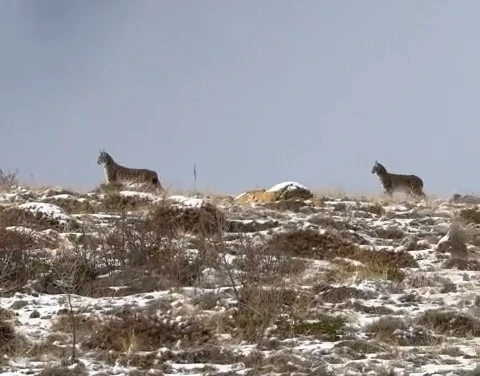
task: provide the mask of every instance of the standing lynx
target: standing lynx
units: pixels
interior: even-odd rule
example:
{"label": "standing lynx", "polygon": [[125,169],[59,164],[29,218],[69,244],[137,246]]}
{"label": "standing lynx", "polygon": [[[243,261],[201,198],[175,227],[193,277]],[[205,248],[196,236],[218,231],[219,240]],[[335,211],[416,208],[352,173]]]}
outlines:
{"label": "standing lynx", "polygon": [[426,195],[423,191],[423,182],[421,178],[415,175],[411,175],[397,174],[389,173],[385,167],[381,164],[376,161],[372,169],[372,174],[376,174],[380,181],[383,187],[386,194],[392,197],[393,191],[403,191],[413,196],[420,197],[426,199]]}
{"label": "standing lynx", "polygon": [[97,161],[99,165],[103,164],[107,183],[136,183],[152,185],[159,189],[163,189],[156,172],[148,169],[138,169],[125,167],[117,164],[109,154],[105,151],[101,151]]}

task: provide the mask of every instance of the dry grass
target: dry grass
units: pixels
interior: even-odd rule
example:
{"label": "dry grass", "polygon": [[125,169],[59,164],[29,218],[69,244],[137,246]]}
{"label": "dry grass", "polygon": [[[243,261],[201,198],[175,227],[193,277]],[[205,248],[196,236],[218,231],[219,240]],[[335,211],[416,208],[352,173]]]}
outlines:
{"label": "dry grass", "polygon": [[408,324],[402,319],[394,316],[384,316],[375,321],[366,328],[367,335],[382,343],[386,343],[390,345],[401,346],[429,346],[441,343],[442,339],[438,337],[428,334],[424,329],[415,327]]}
{"label": "dry grass", "polygon": [[58,228],[60,224],[56,221],[45,217],[40,215],[36,215],[29,211],[20,209],[15,207],[4,207],[0,206],[0,227],[21,226],[37,230],[42,230],[50,228]]}
{"label": "dry grass", "polygon": [[281,286],[277,288],[247,287],[243,287],[239,292],[239,297],[236,309],[234,313],[224,318],[223,325],[237,338],[249,341],[258,342],[265,339],[266,330],[272,326],[279,318],[280,313],[285,312],[286,307],[290,307],[297,302],[298,296],[294,291]]}
{"label": "dry grass", "polygon": [[466,222],[467,223],[480,224],[480,212],[477,207],[473,208],[468,208],[460,210],[459,215],[460,219]]}
{"label": "dry grass", "polygon": [[266,246],[264,251],[274,254],[288,254],[293,256],[318,259],[323,260],[333,260],[336,258],[345,258],[360,261],[363,265],[359,267],[347,264],[343,264],[346,274],[356,273],[361,277],[367,278],[374,277],[399,281],[403,280],[405,274],[399,268],[412,267],[418,267],[418,264],[411,255],[406,252],[397,252],[382,250],[369,250],[361,249],[355,244],[339,234],[332,232],[321,233],[317,231],[309,230],[294,230],[289,232],[276,234]]}
{"label": "dry grass", "polygon": [[343,281],[353,277],[357,280],[389,280],[397,282],[402,282],[405,278],[405,272],[400,269],[395,263],[394,260],[384,262],[380,260],[367,261],[362,265],[357,265],[347,262],[334,261],[334,264],[338,266],[335,270],[334,280],[339,281]]}
{"label": "dry grass", "polygon": [[[126,307],[113,313],[109,318],[103,319],[78,313],[75,318],[76,322],[78,340],[83,350],[103,350],[124,353],[130,350],[134,352],[143,351],[155,351],[162,347],[170,347],[175,345],[180,349],[190,349],[209,344],[215,344],[213,332],[206,326],[204,321],[198,320],[193,317],[184,317],[181,322],[155,311],[135,311]],[[70,317],[61,315],[53,322],[53,330],[62,332],[70,333]]]}
{"label": "dry grass", "polygon": [[346,333],[345,329],[345,325],[347,321],[345,317],[327,314],[318,314],[313,316],[308,320],[293,318],[289,320],[281,319],[277,321],[278,330],[277,330],[281,338],[291,338],[301,336],[306,336],[327,341],[337,341]]}
{"label": "dry grass", "polygon": [[29,281],[36,278],[48,269],[48,265],[46,261],[40,258],[35,246],[38,245],[32,237],[26,234],[7,230],[0,228],[0,289],[4,293],[16,291]]}
{"label": "dry grass", "polygon": [[[215,230],[214,223],[219,218],[210,216],[218,213],[209,211],[198,213],[183,213],[177,208],[165,202],[164,204],[155,206],[144,219],[123,215],[112,223],[111,229],[101,232],[99,238],[83,237],[83,241],[76,241],[76,245],[83,253],[91,255],[89,263],[93,265],[98,258],[104,266],[102,273],[109,273],[111,277],[99,279],[89,278],[84,282],[86,291],[93,296],[106,295],[111,294],[110,286],[128,286],[117,293],[122,295],[181,286],[193,286],[199,284],[204,269],[211,268],[218,270],[221,264],[220,255],[222,243],[207,237]],[[192,247],[196,251],[189,251]],[[98,246],[102,251],[98,252]]]}
{"label": "dry grass", "polygon": [[71,214],[86,214],[95,213],[99,210],[93,205],[92,205],[91,201],[87,199],[83,200],[78,199],[78,196],[73,198],[51,198],[45,199],[44,202],[50,203],[58,206],[63,209],[66,213]]}
{"label": "dry grass", "polygon": [[8,320],[0,319],[0,353],[2,356],[0,359],[0,363],[13,356],[22,354],[26,349],[28,344],[26,340],[16,332],[14,327],[12,323]]}
{"label": "dry grass", "polygon": [[280,285],[276,287],[243,287],[239,292],[239,299],[234,312],[223,317],[221,326],[235,338],[251,342],[262,344],[268,343],[269,334],[279,339],[292,338],[296,336],[306,336],[331,341],[336,340],[345,334],[345,325],[346,321],[344,317],[315,312],[313,308],[314,303],[311,295],[289,288],[284,285]]}
{"label": "dry grass", "polygon": [[98,212],[119,213],[126,212],[130,212],[144,210],[148,209],[152,206],[152,202],[146,198],[127,196],[121,195],[118,193],[110,192],[94,206],[94,210]]}
{"label": "dry grass", "polygon": [[339,287],[335,287],[328,284],[320,284],[313,287],[313,290],[318,296],[321,301],[327,303],[341,303],[349,300],[350,299],[370,299],[374,298],[376,294],[372,293],[372,292],[359,289],[352,287],[343,286]]}
{"label": "dry grass", "polygon": [[479,261],[475,259],[466,259],[462,257],[451,257],[445,261],[442,265],[441,267],[445,269],[451,269],[455,268],[459,270],[474,271],[480,271],[480,261]]}
{"label": "dry grass", "polygon": [[49,366],[43,369],[37,376],[88,376],[88,372],[83,364],[80,363],[73,366]]}
{"label": "dry grass", "polygon": [[150,210],[147,222],[157,226],[161,223],[167,223],[167,226],[182,231],[204,236],[212,236],[224,232],[226,219],[223,212],[211,203],[206,202],[200,207],[185,207],[177,206],[166,201],[158,204]]}
{"label": "dry grass", "polygon": [[269,248],[265,249],[260,246],[254,246],[247,239],[242,245],[236,248],[236,252],[241,256],[234,261],[234,266],[240,273],[240,280],[241,284],[251,286],[255,284],[262,283],[273,285],[280,282],[285,278],[289,278],[293,276],[298,275],[304,271],[308,264],[306,260],[291,257],[274,252]]}
{"label": "dry grass", "polygon": [[419,316],[416,320],[418,324],[439,334],[460,337],[472,336],[477,337],[480,335],[480,321],[474,317],[466,314],[453,311],[433,310],[428,310]]}

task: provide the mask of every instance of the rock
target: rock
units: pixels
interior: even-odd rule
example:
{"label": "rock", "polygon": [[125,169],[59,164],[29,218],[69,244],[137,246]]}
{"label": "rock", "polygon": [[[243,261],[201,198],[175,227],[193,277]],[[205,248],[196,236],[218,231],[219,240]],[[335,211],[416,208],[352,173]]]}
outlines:
{"label": "rock", "polygon": [[266,203],[293,199],[300,200],[307,200],[313,197],[313,194],[304,186],[296,182],[291,181],[287,182],[283,182],[276,185],[267,190],[263,189],[252,190],[241,194],[235,198],[235,201],[250,203]]}

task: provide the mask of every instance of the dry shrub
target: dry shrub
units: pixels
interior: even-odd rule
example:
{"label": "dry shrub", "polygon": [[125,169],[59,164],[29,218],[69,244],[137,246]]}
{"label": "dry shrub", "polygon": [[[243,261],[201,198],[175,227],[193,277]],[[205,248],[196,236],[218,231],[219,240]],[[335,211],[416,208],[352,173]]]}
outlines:
{"label": "dry shrub", "polygon": [[88,199],[80,200],[75,197],[71,198],[57,198],[45,199],[44,202],[50,203],[59,207],[63,209],[66,213],[70,214],[74,214],[95,213],[97,210],[91,203]]}
{"label": "dry shrub", "polygon": [[4,171],[0,168],[0,188],[5,189],[9,189],[13,187],[13,186],[17,186],[19,182],[18,175],[19,171],[18,170],[12,171]]}
{"label": "dry shrub", "polygon": [[14,315],[13,311],[0,307],[0,320],[10,320]]}
{"label": "dry shrub", "polygon": [[400,269],[395,263],[393,259],[392,261],[377,259],[363,261],[363,265],[357,265],[347,262],[343,262],[335,261],[339,266],[336,270],[332,271],[334,278],[346,278],[355,275],[358,280],[389,280],[397,282],[402,282],[405,278],[405,272]]}
{"label": "dry shrub", "polygon": [[340,254],[354,254],[359,250],[356,245],[331,232],[327,232],[323,234],[317,231],[309,230],[294,230],[287,232],[279,233],[275,234],[272,238],[266,245],[266,249],[273,253],[278,252],[300,257],[309,257],[321,259],[332,259],[336,257]]}
{"label": "dry shrub", "polygon": [[26,234],[7,230],[0,228],[0,288],[6,291],[12,291],[22,286],[30,280],[35,278],[48,269],[48,264],[38,256],[38,252],[34,250],[35,242],[32,237]]}
{"label": "dry shrub", "polygon": [[153,204],[150,200],[146,198],[137,197],[133,196],[125,196],[118,193],[110,193],[105,195],[103,199],[102,199],[96,204],[94,208],[96,211],[113,213],[117,212],[121,212],[136,211],[143,210],[148,208]]}
{"label": "dry shrub", "polygon": [[[17,334],[11,322],[7,320],[0,319],[0,353],[4,356],[11,356],[17,354],[22,354],[26,347],[27,343],[25,339]],[[0,362],[5,359],[4,357],[0,358]]]}
{"label": "dry shrub", "polygon": [[385,316],[387,317],[382,317],[367,326],[366,331],[367,333],[372,334],[375,339],[380,340],[385,342],[394,341],[394,335],[396,331],[404,331],[407,327],[406,323],[400,318],[391,316]]}
{"label": "dry shrub", "polygon": [[400,229],[396,227],[389,227],[385,228],[377,228],[374,230],[376,235],[380,238],[384,239],[399,240],[404,238],[405,237],[405,233]]}
{"label": "dry shrub", "polygon": [[340,316],[325,314],[317,314],[309,320],[299,319],[293,317],[290,319],[281,318],[277,321],[278,331],[281,338],[290,338],[300,336],[311,336],[315,338],[327,341],[338,341],[345,333],[345,328],[346,320],[344,317]]}
{"label": "dry shrub", "polygon": [[255,353],[251,354],[251,362],[245,361],[247,367],[251,368],[251,372],[247,375],[294,375],[317,376],[332,376],[335,374],[328,370],[326,364],[323,360],[315,359],[314,361],[306,357],[297,355],[293,350],[285,350],[277,351],[273,354],[265,357]]}
{"label": "dry shrub", "polygon": [[78,363],[70,367],[66,366],[49,366],[43,369],[37,376],[88,376],[88,372],[85,367],[82,363]]}
{"label": "dry shrub", "polygon": [[467,209],[462,209],[459,214],[460,219],[461,219],[468,223],[479,224],[480,224],[480,211],[475,208],[465,208]]}
{"label": "dry shrub", "polygon": [[478,260],[472,259],[468,259],[457,257],[452,257],[448,259],[442,264],[442,268],[446,269],[450,269],[457,268],[458,270],[473,271],[480,271],[480,263]]}
{"label": "dry shrub", "polygon": [[234,265],[240,272],[240,280],[243,285],[250,285],[260,283],[267,283],[272,284],[290,276],[297,275],[305,270],[307,266],[307,261],[302,259],[294,258],[271,251],[271,249],[262,249],[262,247],[254,246],[247,241],[239,247],[242,257],[238,257],[235,261]]}
{"label": "dry shrub", "polygon": [[29,211],[20,209],[16,207],[4,207],[0,206],[0,227],[18,226],[22,226],[30,228],[37,230],[43,230],[49,228],[54,228],[59,226],[59,222],[52,219],[47,218],[40,213],[35,214]]}
{"label": "dry shrub", "polygon": [[110,351],[126,352],[131,346],[136,351],[154,351],[162,347],[170,347],[180,342],[180,348],[185,349],[204,345],[208,343],[214,343],[213,333],[199,320],[192,318],[185,318],[180,322],[173,318],[164,317],[154,312],[136,312],[128,309],[124,309],[105,320],[94,320],[90,322],[89,330],[85,332],[82,347],[89,350],[98,349]]}
{"label": "dry shrub", "polygon": [[360,210],[373,214],[374,214],[380,217],[384,215],[385,214],[385,210],[381,204],[380,203],[377,203],[373,204],[364,204],[360,206]]}
{"label": "dry shrub", "polygon": [[344,340],[339,342],[335,344],[334,349],[340,349],[339,353],[345,353],[349,352],[344,349],[348,349],[354,352],[358,356],[355,358],[364,358],[364,354],[378,354],[386,351],[386,346],[373,341],[368,341],[360,339],[353,340]]}
{"label": "dry shrub", "polygon": [[[235,353],[231,350],[223,346],[218,346],[209,344],[211,345],[205,346],[194,347],[188,349],[163,352],[160,359],[163,363],[166,361],[183,364],[199,363],[230,364],[248,361],[248,357],[240,353]],[[153,353],[156,360],[160,357],[157,353]]]}
{"label": "dry shrub", "polygon": [[405,323],[401,318],[390,316],[386,316],[379,319],[367,326],[366,331],[368,335],[379,341],[398,346],[421,346],[437,344],[441,342],[441,338],[434,336],[428,334],[424,329],[410,326]]}
{"label": "dry shrub", "polygon": [[376,306],[367,306],[357,301],[353,301],[355,302],[346,302],[343,304],[337,306],[337,308],[342,309],[353,309],[356,311],[365,313],[371,315],[389,315],[394,314],[393,310],[387,307],[382,305]]}
{"label": "dry shrub", "polygon": [[259,341],[263,339],[265,334],[266,329],[276,322],[279,316],[285,309],[285,308],[294,304],[298,297],[296,292],[283,287],[277,288],[247,287],[243,287],[239,292],[239,297],[236,310],[230,317],[226,318],[224,323],[237,338],[241,338],[248,341]]}
{"label": "dry shrub", "polygon": [[475,317],[462,313],[452,311],[432,310],[427,310],[416,319],[417,323],[439,334],[459,337],[472,336],[478,337],[480,334],[480,321]]}
{"label": "dry shrub", "polygon": [[349,287],[345,286],[337,287],[331,286],[327,284],[321,284],[313,287],[313,291],[317,294],[319,294],[321,301],[328,303],[340,303],[346,301],[350,299],[370,299],[375,298],[377,294],[370,291],[361,290],[353,287]]}
{"label": "dry shrub", "polygon": [[304,293],[283,286],[266,288],[260,287],[244,286],[239,292],[239,298],[236,309],[233,314],[223,320],[223,325],[237,338],[251,342],[262,343],[267,343],[267,330],[277,338],[283,339],[298,336],[309,336],[326,340],[337,340],[344,332],[345,319],[342,317],[316,313],[312,315],[310,308],[312,297]]}
{"label": "dry shrub", "polygon": [[147,220],[147,225],[151,229],[158,233],[164,233],[168,235],[177,235],[180,231],[207,236],[212,236],[222,232],[225,228],[225,216],[223,212],[216,208],[213,204],[205,202],[201,207],[193,207],[177,205],[165,201],[154,206],[150,211]]}
{"label": "dry shrub", "polygon": [[25,355],[28,355],[29,358],[37,361],[41,361],[46,357],[58,359],[67,359],[71,354],[71,349],[63,345],[68,337],[66,334],[62,335],[56,334],[50,334],[45,340],[41,341],[36,341],[29,346],[28,350]]}
{"label": "dry shrub", "polygon": [[333,232],[328,232],[322,233],[311,230],[296,230],[285,233],[275,234],[271,240],[266,246],[267,250],[273,253],[278,252],[303,257],[310,257],[325,260],[331,260],[337,257],[351,259],[359,261],[365,264],[364,272],[366,276],[371,275],[383,275],[385,278],[395,280],[402,280],[405,274],[398,268],[411,267],[419,267],[413,256],[404,251],[398,252],[383,250],[378,251],[361,249],[355,244],[347,240],[343,237]]}
{"label": "dry shrub", "polygon": [[259,222],[255,220],[248,221],[238,220],[230,220],[226,219],[226,225],[225,232],[235,232],[246,233],[257,232],[275,228],[280,226],[280,222],[275,220],[271,220]]}
{"label": "dry shrub", "polygon": [[[125,294],[133,291],[140,292],[139,289],[147,289],[141,291],[149,291],[177,286],[191,286],[198,282],[203,270],[207,268],[216,268],[219,264],[219,256],[218,245],[214,242],[199,236],[195,245],[195,251],[191,251],[178,232],[178,224],[176,220],[167,214],[167,211],[162,211],[162,216],[157,212],[150,216],[144,221],[140,219],[131,219],[125,216],[116,222],[112,232],[103,234],[101,258],[108,271],[112,273],[112,277],[101,281],[105,294],[107,286],[124,285],[129,287],[120,293]],[[168,210],[169,206],[164,209]]]}
{"label": "dry shrub", "polygon": [[113,182],[109,183],[103,183],[93,190],[94,193],[103,193],[107,194],[118,193],[121,189],[122,191],[123,186],[121,183]]}
{"label": "dry shrub", "polygon": [[312,208],[312,204],[308,204],[301,200],[289,199],[290,200],[285,200],[263,203],[258,206],[268,209],[279,211],[291,211],[297,213],[304,209]]}
{"label": "dry shrub", "polygon": [[308,217],[307,220],[310,223],[318,225],[320,228],[324,228],[325,229],[330,228],[338,230],[346,230],[347,226],[345,222],[338,220],[336,220],[333,218],[324,214],[315,214]]}

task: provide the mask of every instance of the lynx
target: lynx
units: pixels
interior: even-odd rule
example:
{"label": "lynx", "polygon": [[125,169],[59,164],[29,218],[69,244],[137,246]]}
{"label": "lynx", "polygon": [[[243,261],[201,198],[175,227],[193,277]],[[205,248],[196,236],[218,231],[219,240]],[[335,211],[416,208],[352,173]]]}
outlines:
{"label": "lynx", "polygon": [[131,183],[150,184],[161,190],[164,190],[155,171],[147,169],[140,169],[128,168],[117,164],[109,154],[105,151],[101,151],[97,161],[99,165],[103,164],[107,183]]}
{"label": "lynx", "polygon": [[376,160],[372,170],[372,174],[376,174],[380,181],[383,187],[385,192],[388,196],[392,196],[395,191],[403,191],[412,196],[420,197],[426,199],[426,195],[423,191],[423,182],[421,178],[415,175],[411,175],[397,174],[389,173],[385,167]]}

